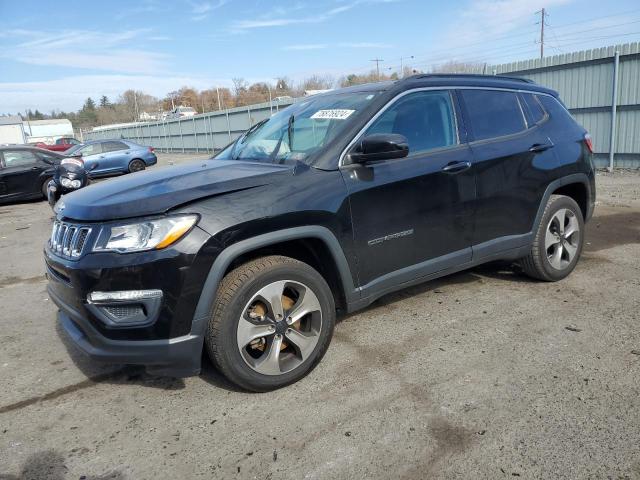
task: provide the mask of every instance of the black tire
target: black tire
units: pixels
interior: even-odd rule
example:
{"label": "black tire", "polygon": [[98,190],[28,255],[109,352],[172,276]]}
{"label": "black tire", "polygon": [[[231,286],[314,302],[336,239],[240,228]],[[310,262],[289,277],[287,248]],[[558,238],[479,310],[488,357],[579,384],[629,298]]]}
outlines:
{"label": "black tire", "polygon": [[[537,279],[551,282],[561,280],[572,272],[580,257],[584,242],[584,222],[582,212],[579,206],[572,198],[561,195],[551,195],[546,206],[532,245],[530,253],[520,260],[521,267],[528,276]],[[580,229],[574,234],[577,238],[571,237],[571,244],[575,244],[575,252],[571,258],[563,262],[562,268],[556,268],[552,265],[545,239],[548,230],[555,215],[563,209],[567,210],[574,216]]]}
{"label": "black tire", "polygon": [[42,195],[45,200],[48,200],[48,185],[52,178],[46,178],[43,183],[41,187],[41,191]]}
{"label": "black tire", "polygon": [[[253,260],[238,267],[226,275],[219,286],[214,306],[205,337],[206,348],[214,365],[228,380],[242,388],[250,391],[263,392],[277,389],[298,381],[306,375],[317,365],[324,355],[331,340],[335,324],[335,305],[333,296],[329,287],[321,275],[307,264],[288,257],[280,256],[266,256]],[[239,324],[248,304],[262,288],[284,280],[300,283],[310,289],[317,299],[321,310],[321,326],[317,335],[317,343],[306,358],[302,357],[300,365],[285,373],[274,375],[261,374],[248,365],[243,356],[245,350],[238,346]],[[266,345],[263,352],[267,352]]]}
{"label": "black tire", "polygon": [[139,159],[134,159],[129,163],[128,168],[129,173],[133,173],[139,171],[145,170],[146,166],[145,162],[143,160]]}

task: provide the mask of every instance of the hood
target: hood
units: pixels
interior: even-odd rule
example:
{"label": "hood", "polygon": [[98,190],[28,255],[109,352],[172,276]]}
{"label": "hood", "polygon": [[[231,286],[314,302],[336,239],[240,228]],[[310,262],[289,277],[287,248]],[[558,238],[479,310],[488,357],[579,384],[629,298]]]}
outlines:
{"label": "hood", "polygon": [[142,216],[163,213],[170,209],[189,202],[214,195],[260,186],[271,183],[274,174],[291,174],[294,165],[279,165],[252,162],[221,160],[204,160],[173,166],[156,168],[100,182],[64,196],[56,206],[57,216],[82,221],[102,221]]}

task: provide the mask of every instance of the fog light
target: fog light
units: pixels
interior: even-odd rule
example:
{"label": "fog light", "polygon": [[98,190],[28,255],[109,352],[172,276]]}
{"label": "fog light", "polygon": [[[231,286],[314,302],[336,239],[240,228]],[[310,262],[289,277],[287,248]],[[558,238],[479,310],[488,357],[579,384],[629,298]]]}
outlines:
{"label": "fog light", "polygon": [[88,294],[86,307],[108,328],[130,328],[148,326],[155,322],[159,315],[162,303],[163,294],[162,290],[137,290],[105,292],[101,291],[95,291]]}
{"label": "fog light", "polygon": [[147,299],[162,298],[162,290],[131,290],[129,291],[121,291],[105,292],[99,291],[91,292],[88,297],[88,301],[91,303],[120,302],[126,302],[137,301]]}

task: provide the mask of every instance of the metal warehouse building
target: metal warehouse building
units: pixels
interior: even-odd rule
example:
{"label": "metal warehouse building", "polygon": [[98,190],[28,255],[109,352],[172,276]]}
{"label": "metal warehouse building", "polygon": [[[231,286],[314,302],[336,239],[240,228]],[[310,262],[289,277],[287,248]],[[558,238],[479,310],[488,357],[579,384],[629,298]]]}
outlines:
{"label": "metal warehouse building", "polygon": [[0,144],[24,144],[26,140],[25,132],[24,131],[22,118],[18,116],[0,116]]}
{"label": "metal warehouse building", "polygon": [[67,119],[53,119],[49,120],[30,120],[24,121],[24,128],[28,142],[43,142],[49,144],[54,143],[58,138],[65,137],[73,137],[74,133],[71,122]]}
{"label": "metal warehouse building", "polygon": [[[554,56],[486,67],[476,73],[486,72],[501,75],[525,77],[558,91],[568,108],[577,120],[588,129],[594,139],[595,159],[597,167],[613,166],[628,168],[640,168],[640,42],[625,44]],[[220,149],[252,125],[270,115],[273,110],[289,105],[291,101],[284,101],[277,104],[266,103],[197,115],[192,117],[161,122],[138,123],[133,125],[109,128],[103,127],[86,135],[89,139],[112,138],[127,138],[166,151],[210,151]]]}

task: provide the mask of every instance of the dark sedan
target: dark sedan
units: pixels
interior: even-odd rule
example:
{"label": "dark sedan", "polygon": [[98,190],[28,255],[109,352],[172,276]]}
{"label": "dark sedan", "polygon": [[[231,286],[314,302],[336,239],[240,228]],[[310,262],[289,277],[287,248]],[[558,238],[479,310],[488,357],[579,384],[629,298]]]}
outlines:
{"label": "dark sedan", "polygon": [[47,184],[54,174],[55,166],[65,157],[57,153],[33,147],[16,145],[0,147],[0,203],[5,203],[10,201],[47,198]]}

